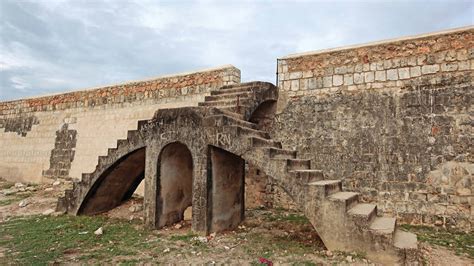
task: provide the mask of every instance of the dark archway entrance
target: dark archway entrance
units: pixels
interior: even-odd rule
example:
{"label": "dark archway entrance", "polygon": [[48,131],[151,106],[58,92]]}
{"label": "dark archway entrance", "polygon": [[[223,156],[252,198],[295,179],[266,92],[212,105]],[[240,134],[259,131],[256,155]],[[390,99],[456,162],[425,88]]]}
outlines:
{"label": "dark archway entrance", "polygon": [[121,158],[106,170],[103,173],[88,192],[81,205],[78,212],[79,215],[93,215],[108,211],[118,206],[123,202],[129,199],[133,194],[137,187],[144,178],[145,160],[145,148],[141,148],[131,152]]}
{"label": "dark archway entrance", "polygon": [[165,146],[162,150],[159,156],[158,163],[157,190],[158,188],[157,199],[157,226],[158,228],[178,222],[182,220],[186,208],[192,205],[193,170],[193,161],[191,153],[187,146],[179,142],[175,142]]}
{"label": "dark archway entrance", "polygon": [[210,204],[209,212],[210,220],[208,231],[215,232],[232,229],[236,228],[244,218],[245,207],[244,204],[244,188],[245,162],[242,158],[234,154],[218,148],[210,146],[209,151],[210,154],[208,162],[211,176]]}

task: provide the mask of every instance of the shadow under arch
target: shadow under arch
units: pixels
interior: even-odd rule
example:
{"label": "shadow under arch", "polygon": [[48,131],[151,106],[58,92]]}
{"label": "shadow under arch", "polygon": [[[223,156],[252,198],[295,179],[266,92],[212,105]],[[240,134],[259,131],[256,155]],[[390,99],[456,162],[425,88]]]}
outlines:
{"label": "shadow under arch", "polygon": [[249,121],[258,125],[260,129],[268,129],[275,115],[277,107],[277,100],[266,100],[258,105],[258,107],[253,111],[249,117]]}
{"label": "shadow under arch", "polygon": [[163,147],[158,158],[157,177],[156,222],[158,228],[181,221],[184,217],[184,212],[188,207],[192,205],[193,193],[193,162],[192,153],[186,145],[180,142],[172,142]]}
{"label": "shadow under arch", "polygon": [[142,147],[123,156],[103,172],[101,175],[93,185],[82,202],[77,213],[79,215],[92,215],[101,213],[112,209],[118,206],[123,202],[130,198],[144,177],[146,148]]}

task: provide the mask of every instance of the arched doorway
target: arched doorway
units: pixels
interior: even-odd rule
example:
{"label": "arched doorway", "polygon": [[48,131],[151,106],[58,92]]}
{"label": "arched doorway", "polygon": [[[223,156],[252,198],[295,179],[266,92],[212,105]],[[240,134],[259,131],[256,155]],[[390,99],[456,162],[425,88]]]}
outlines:
{"label": "arched doorway", "polygon": [[187,146],[179,142],[175,142],[165,146],[161,151],[158,159],[157,186],[158,191],[157,196],[157,221],[156,225],[158,228],[178,222],[183,220],[184,212],[192,203],[193,171],[193,161],[191,153]]}

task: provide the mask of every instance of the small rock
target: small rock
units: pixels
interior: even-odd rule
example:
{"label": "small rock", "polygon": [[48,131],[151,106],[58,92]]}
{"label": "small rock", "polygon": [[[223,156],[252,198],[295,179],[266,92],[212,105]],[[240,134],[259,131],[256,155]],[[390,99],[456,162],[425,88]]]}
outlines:
{"label": "small rock", "polygon": [[209,240],[205,237],[203,236],[199,236],[197,237],[193,237],[192,240],[194,241],[198,241],[202,243],[207,243],[208,241]]}
{"label": "small rock", "polygon": [[30,186],[25,189],[28,191],[35,191],[38,189],[36,187]]}
{"label": "small rock", "polygon": [[46,210],[41,214],[45,215],[49,215],[55,212],[54,209],[49,209],[47,210]]}
{"label": "small rock", "polygon": [[94,234],[97,235],[102,235],[103,233],[103,229],[104,228],[100,227],[95,231],[94,230]]}
{"label": "small rock", "polygon": [[48,192],[55,190],[51,187],[49,187],[44,190]]}
{"label": "small rock", "polygon": [[174,226],[176,228],[174,229],[178,229],[182,228],[182,225],[179,223]]}
{"label": "small rock", "polygon": [[6,196],[14,194],[18,192],[18,189],[14,188],[12,188],[8,189],[2,190],[2,193]]}
{"label": "small rock", "polygon": [[167,253],[170,252],[170,248],[165,248],[167,249],[163,250],[163,253]]}
{"label": "small rock", "polygon": [[243,225],[240,225],[239,224],[238,229],[244,229],[247,228]]}
{"label": "small rock", "polygon": [[353,262],[353,260],[352,256],[347,256],[346,259],[347,262]]}
{"label": "small rock", "polygon": [[210,238],[215,238],[216,236],[216,232],[211,233],[210,236],[209,234]]}
{"label": "small rock", "polygon": [[22,188],[26,186],[22,183],[20,182],[19,182],[17,183],[15,183],[14,187],[17,188]]}
{"label": "small rock", "polygon": [[327,250],[326,252],[326,256],[331,257],[333,256],[333,253],[331,251]]}
{"label": "small rock", "polygon": [[54,181],[52,185],[54,186],[58,186],[62,183],[61,182],[60,180],[56,180],[55,183]]}
{"label": "small rock", "polygon": [[131,205],[133,206],[129,207],[129,211],[132,212],[132,213],[141,211],[143,209],[142,205]]}
{"label": "small rock", "polygon": [[439,226],[443,225],[443,221],[439,220],[437,220],[436,222],[435,220],[435,225],[438,226]]}
{"label": "small rock", "polygon": [[22,200],[21,202],[20,200],[19,207],[21,207],[22,208],[28,205],[30,203],[26,200]]}
{"label": "small rock", "polygon": [[188,221],[192,220],[192,206],[191,206],[187,208],[186,208],[183,215],[183,219],[184,221]]}
{"label": "small rock", "polygon": [[224,246],[225,251],[226,250],[230,250],[230,247],[226,246]]}

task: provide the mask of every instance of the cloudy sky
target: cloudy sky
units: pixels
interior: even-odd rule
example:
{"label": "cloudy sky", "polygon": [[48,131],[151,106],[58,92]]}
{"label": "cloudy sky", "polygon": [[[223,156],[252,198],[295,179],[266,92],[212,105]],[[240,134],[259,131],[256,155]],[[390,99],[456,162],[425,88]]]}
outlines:
{"label": "cloudy sky", "polygon": [[292,53],[349,45],[470,25],[474,24],[474,2],[461,0],[439,1],[433,0],[377,1],[373,0],[341,1],[196,1],[92,0],[85,1],[51,0],[23,1],[19,0],[0,0],[0,101],[73,90],[169,74],[196,70],[228,64],[241,68],[243,81],[258,80],[275,81],[276,58]]}

